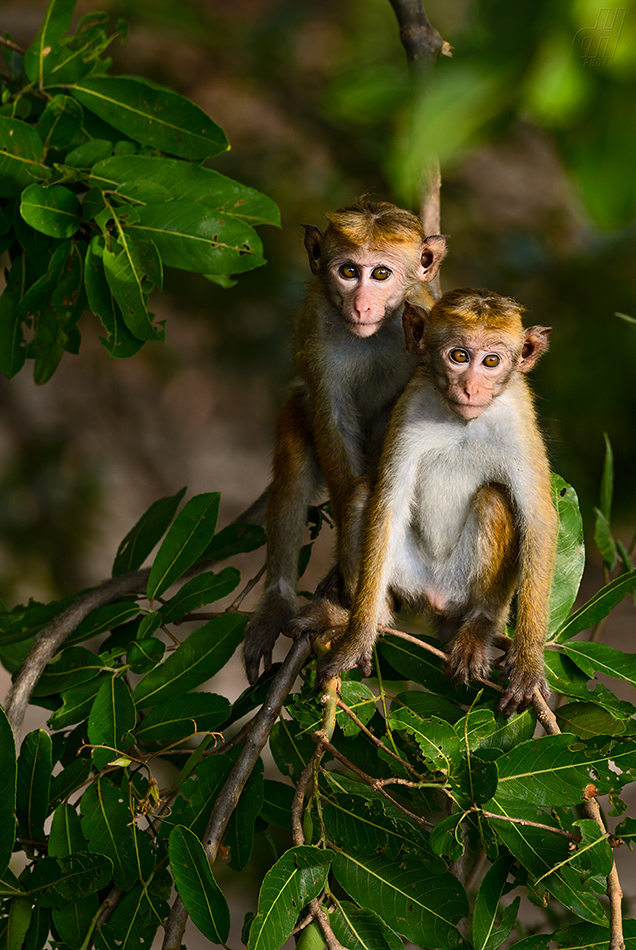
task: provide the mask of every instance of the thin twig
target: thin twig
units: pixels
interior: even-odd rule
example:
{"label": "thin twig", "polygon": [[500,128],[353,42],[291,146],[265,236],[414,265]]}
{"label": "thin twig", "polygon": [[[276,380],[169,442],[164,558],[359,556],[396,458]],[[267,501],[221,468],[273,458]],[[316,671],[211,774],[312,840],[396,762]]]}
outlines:
{"label": "thin twig", "polygon": [[0,44],[15,51],[24,55],[26,51],[16,43],[6,37],[0,36]]}
{"label": "thin twig", "polygon": [[416,769],[407,761],[403,759],[386,746],[384,742],[375,736],[368,728],[342,700],[338,698],[338,705],[356,725],[373,743],[419,779],[420,776]]}
{"label": "thin twig", "polygon": [[258,583],[265,572],[266,564],[264,563],[254,577],[250,579],[243,589],[227,609],[226,612],[237,611],[245,598]]}
{"label": "thin twig", "polygon": [[581,842],[581,837],[565,830],[544,824],[525,819],[491,813],[487,811],[480,809],[480,814],[487,818],[492,819],[511,822],[517,824],[536,828],[559,834],[575,842]]}
{"label": "thin twig", "polygon": [[385,791],[384,786],[389,784],[404,785],[417,788],[417,784],[404,779],[389,779],[385,780],[377,779],[364,772],[352,763],[335,748],[320,732],[315,732],[312,737],[315,742],[319,743],[336,759],[361,778],[365,783],[385,797],[389,802],[418,824],[431,827],[432,823],[408,810],[393,798]]}

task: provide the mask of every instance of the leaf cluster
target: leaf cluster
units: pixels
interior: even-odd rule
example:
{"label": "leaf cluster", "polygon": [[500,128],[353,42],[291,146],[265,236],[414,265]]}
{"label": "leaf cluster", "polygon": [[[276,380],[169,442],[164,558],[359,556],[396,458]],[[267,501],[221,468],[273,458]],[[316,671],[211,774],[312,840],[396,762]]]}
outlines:
{"label": "leaf cluster", "polygon": [[195,104],[171,90],[137,77],[108,75],[107,47],[126,30],[122,22],[109,37],[105,14],[88,14],[71,33],[74,0],[50,0],[41,29],[24,54],[4,50],[10,76],[3,76],[0,115],[0,250],[10,253],[6,288],[0,298],[0,371],[11,378],[32,358],[36,383],[48,381],[64,352],[77,353],[82,339],[78,322],[87,308],[100,318],[105,334],[101,340],[111,356],[123,358],[133,356],[146,341],[164,340],[165,328],[149,310],[149,294],[162,288],[164,266],[198,273],[223,286],[232,286],[232,277],[265,263],[255,225],[279,223],[278,209],[268,197],[205,166],[206,160],[230,148],[224,131]]}
{"label": "leaf cluster", "polygon": [[[282,780],[264,780],[260,760],[246,781],[221,843],[231,868],[241,872],[250,860],[256,836],[287,841],[263,878],[257,910],[246,922],[243,935],[249,950],[275,950],[300,926],[303,944],[317,939],[312,908],[318,900],[342,946],[400,949],[404,939],[422,947],[496,949],[517,935],[519,948],[547,946],[545,935],[530,938],[518,920],[519,899],[506,896],[517,886],[540,907],[549,907],[554,940],[608,939],[608,917],[602,899],[612,862],[610,836],[580,810],[590,795],[610,795],[613,816],[623,813],[622,790],[636,780],[635,707],[595,680],[596,670],[635,684],[633,656],[574,636],[607,613],[622,595],[636,588],[635,571],[618,576],[573,614],[583,559],[581,519],[574,491],[555,475],[554,489],[561,525],[557,568],[551,603],[551,644],[546,655],[550,683],[569,700],[556,711],[563,733],[536,738],[536,715],[531,709],[506,720],[496,715],[497,682],[480,690],[448,681],[439,658],[415,643],[385,636],[379,647],[374,690],[353,673],[342,681],[340,705],[329,713],[317,701],[310,669],[270,734],[269,747]],[[205,684],[223,668],[240,644],[246,618],[232,606],[212,613],[209,607],[235,591],[241,577],[232,565],[191,575],[194,564],[208,565],[263,544],[263,530],[240,524],[215,532],[220,496],[210,492],[183,502],[183,491],[154,503],[121,542],[114,561],[114,576],[146,579],[135,591],[93,611],[77,626],[41,676],[30,701],[49,710],[49,729],[29,732],[17,754],[5,714],[0,717],[2,764],[0,771],[0,923],[7,945],[40,950],[50,936],[62,948],[147,946],[168,916],[173,883],[195,925],[212,943],[227,945],[231,911],[203,847],[211,810],[243,755],[219,736],[262,703],[273,673],[232,703]],[[51,605],[30,604],[0,613],[0,659],[15,671],[39,632],[73,605],[69,599]],[[477,868],[484,854],[488,873],[457,877],[456,861]],[[613,834],[632,844],[634,819],[626,817]],[[163,760],[174,772],[166,787],[160,787],[157,766]],[[14,849],[26,856],[21,872],[9,864]],[[306,805],[291,789],[300,782],[308,791]],[[288,840],[292,819],[304,832]],[[188,637],[182,637],[185,622],[197,623]],[[149,569],[137,573],[159,544]]]}

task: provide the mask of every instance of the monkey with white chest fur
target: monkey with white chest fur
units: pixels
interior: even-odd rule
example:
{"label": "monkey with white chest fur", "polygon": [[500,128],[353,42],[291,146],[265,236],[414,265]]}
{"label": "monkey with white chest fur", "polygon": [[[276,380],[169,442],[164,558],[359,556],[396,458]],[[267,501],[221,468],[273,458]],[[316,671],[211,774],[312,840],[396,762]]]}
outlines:
{"label": "monkey with white chest fur", "polygon": [[[494,639],[503,632],[513,596],[517,593],[516,632],[502,670],[510,679],[498,708],[506,715],[526,707],[537,688],[547,698],[543,654],[557,530],[548,463],[525,376],[547,346],[548,328],[522,328],[519,304],[498,295],[466,288],[448,292],[428,312],[406,304],[404,322],[408,349],[423,359],[397,404],[389,424],[377,480],[364,515],[358,583],[346,631],[318,666],[318,685],[358,664],[368,676],[378,624],[390,624],[393,598],[435,617],[441,639],[451,641],[447,672],[460,681],[489,675]],[[346,622],[347,613],[320,599],[312,604],[294,627],[297,634]]]}

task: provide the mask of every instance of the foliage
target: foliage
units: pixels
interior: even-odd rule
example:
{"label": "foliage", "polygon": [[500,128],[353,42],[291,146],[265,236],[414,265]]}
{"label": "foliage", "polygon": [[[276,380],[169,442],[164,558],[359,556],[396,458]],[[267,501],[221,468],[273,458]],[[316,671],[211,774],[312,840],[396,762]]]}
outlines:
{"label": "foliage", "polygon": [[164,340],[165,328],[148,309],[151,291],[162,288],[164,266],[200,273],[225,287],[232,284],[231,277],[263,264],[262,246],[253,226],[279,223],[278,211],[270,199],[202,164],[229,147],[224,131],[193,103],[170,90],[139,78],[107,75],[110,60],[104,55],[114,38],[126,32],[123,22],[109,38],[104,14],[88,14],[70,34],[74,0],[50,0],[41,29],[23,56],[13,50],[4,51],[11,78],[2,77],[2,105],[0,109],[0,250],[9,252],[11,264],[0,303],[0,370],[11,378],[32,358],[36,383],[48,381],[64,352],[78,353],[81,340],[79,321],[87,307],[100,318],[105,332],[102,342],[112,357],[131,357],[146,341]]}
{"label": "foliage", "polygon": [[[506,721],[495,714],[498,685],[458,687],[444,676],[442,663],[421,644],[385,636],[378,650],[374,692],[353,672],[342,681],[342,706],[318,704],[309,667],[270,736],[270,750],[283,780],[296,785],[314,756],[314,781],[301,817],[304,837],[275,859],[264,877],[256,915],[247,922],[249,948],[276,950],[293,931],[309,902],[319,898],[342,945],[400,948],[402,937],[419,946],[497,948],[516,930],[520,946],[547,946],[545,935],[530,944],[518,919],[519,900],[505,897],[517,885],[539,906],[548,906],[560,947],[580,932],[608,940],[608,919],[601,899],[612,862],[608,836],[580,810],[589,794],[609,795],[616,816],[625,810],[619,794],[636,779],[635,707],[595,680],[597,670],[636,686],[635,657],[605,645],[572,638],[587,624],[600,621],[626,592],[636,590],[636,571],[622,573],[573,614],[583,557],[581,520],[574,491],[556,476],[553,487],[561,522],[547,666],[552,687],[569,698],[557,713],[564,734],[535,737],[536,715],[531,709]],[[246,619],[233,605],[211,614],[211,606],[237,589],[240,573],[230,566],[188,579],[190,569],[201,557],[251,549],[264,543],[262,530],[238,525],[215,534],[218,494],[196,495],[177,512],[183,492],[155,503],[123,540],[114,564],[136,570],[160,540],[143,589],[95,612],[77,628],[45,670],[31,700],[49,711],[50,732],[40,729],[27,734],[17,756],[6,717],[0,716],[2,746],[0,838],[2,925],[8,946],[42,948],[48,936],[70,949],[147,946],[168,914],[172,877],[192,921],[212,944],[227,943],[231,913],[203,849],[208,816],[238,758],[219,736],[262,702],[265,682],[247,690],[234,703],[202,686],[223,668],[240,643]],[[263,778],[255,767],[223,837],[231,868],[241,872],[249,862],[256,835],[267,834],[268,823],[289,830],[290,786]],[[13,671],[33,643],[35,633],[70,606],[68,601],[49,605],[33,603],[0,614],[0,659]],[[487,874],[462,883],[453,871],[458,858],[473,866],[483,852],[491,864]],[[311,734],[324,728],[334,744],[317,753]],[[12,847],[25,854],[22,872],[9,868]],[[172,766],[171,779],[160,789],[158,776]],[[629,842],[634,818],[621,823]],[[197,625],[184,640],[184,622]]]}
{"label": "foliage", "polygon": [[[399,950],[405,940],[424,947],[533,950],[557,946],[608,946],[610,921],[603,901],[618,839],[633,844],[636,819],[625,816],[611,836],[588,816],[585,804],[607,794],[614,819],[627,810],[619,795],[636,780],[636,707],[615,694],[596,674],[636,686],[635,657],[597,641],[604,619],[625,595],[636,591],[633,555],[615,536],[612,525],[613,457],[608,438],[594,535],[606,573],[604,586],[574,611],[584,562],[582,523],[575,491],[556,475],[552,484],[561,526],[546,659],[550,686],[568,700],[556,710],[561,730],[540,736],[533,708],[506,720],[495,714],[500,684],[459,686],[448,679],[424,632],[409,640],[388,634],[380,640],[370,686],[354,670],[322,704],[316,695],[311,664],[271,732],[268,745],[280,780],[264,780],[261,760],[238,782],[237,772],[251,746],[237,725],[259,708],[286,668],[271,672],[231,703],[215,681],[240,644],[245,625],[238,569],[216,564],[264,544],[259,527],[236,524],[216,533],[219,495],[211,491],[183,502],[185,490],[155,502],[126,535],[115,553],[112,581],[126,591],[79,617],[92,591],[57,601],[0,608],[0,660],[19,684],[37,636],[67,622],[67,635],[30,692],[31,703],[49,711],[48,728],[27,733],[18,749],[8,718],[0,709],[0,942],[8,948],[147,948],[168,918],[174,887],[196,927],[210,943],[227,945],[231,922],[229,906],[207,857],[211,809],[232,793],[221,848],[234,872],[249,869],[257,836],[275,850],[242,933],[249,950],[276,950],[295,931],[303,947],[323,945],[318,908],[343,946]],[[144,341],[162,336],[147,310],[150,286],[160,286],[162,263],[208,274],[220,283],[261,260],[252,224],[276,221],[270,201],[198,164],[225,145],[224,133],[189,102],[151,83],[106,75],[104,19],[88,17],[68,36],[73,0],[51,0],[43,28],[6,85],[0,125],[6,242],[13,263],[0,308],[3,356],[11,376],[30,356],[40,383],[52,373],[62,352],[79,344],[77,322],[87,302],[105,324],[107,349],[114,356],[132,355]],[[528,933],[513,887],[545,912],[545,924]],[[329,517],[323,506],[310,512],[311,541]],[[624,923],[627,948],[636,946],[636,921]],[[222,229],[228,245],[222,250],[209,239]]]}

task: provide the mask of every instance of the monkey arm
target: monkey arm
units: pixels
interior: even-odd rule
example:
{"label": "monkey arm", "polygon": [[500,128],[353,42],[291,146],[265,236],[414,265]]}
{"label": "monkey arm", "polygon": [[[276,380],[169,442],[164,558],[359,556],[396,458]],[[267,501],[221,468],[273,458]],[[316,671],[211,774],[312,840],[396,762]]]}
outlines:
{"label": "monkey arm", "polygon": [[506,715],[529,704],[537,687],[546,699],[549,695],[544,669],[543,646],[546,634],[558,528],[558,520],[552,499],[547,459],[537,433],[537,439],[534,444],[539,453],[534,462],[535,475],[534,498],[531,508],[522,513],[523,525],[521,530],[517,603],[517,619],[514,641],[503,665],[503,673],[509,676],[509,683],[497,709]]}

